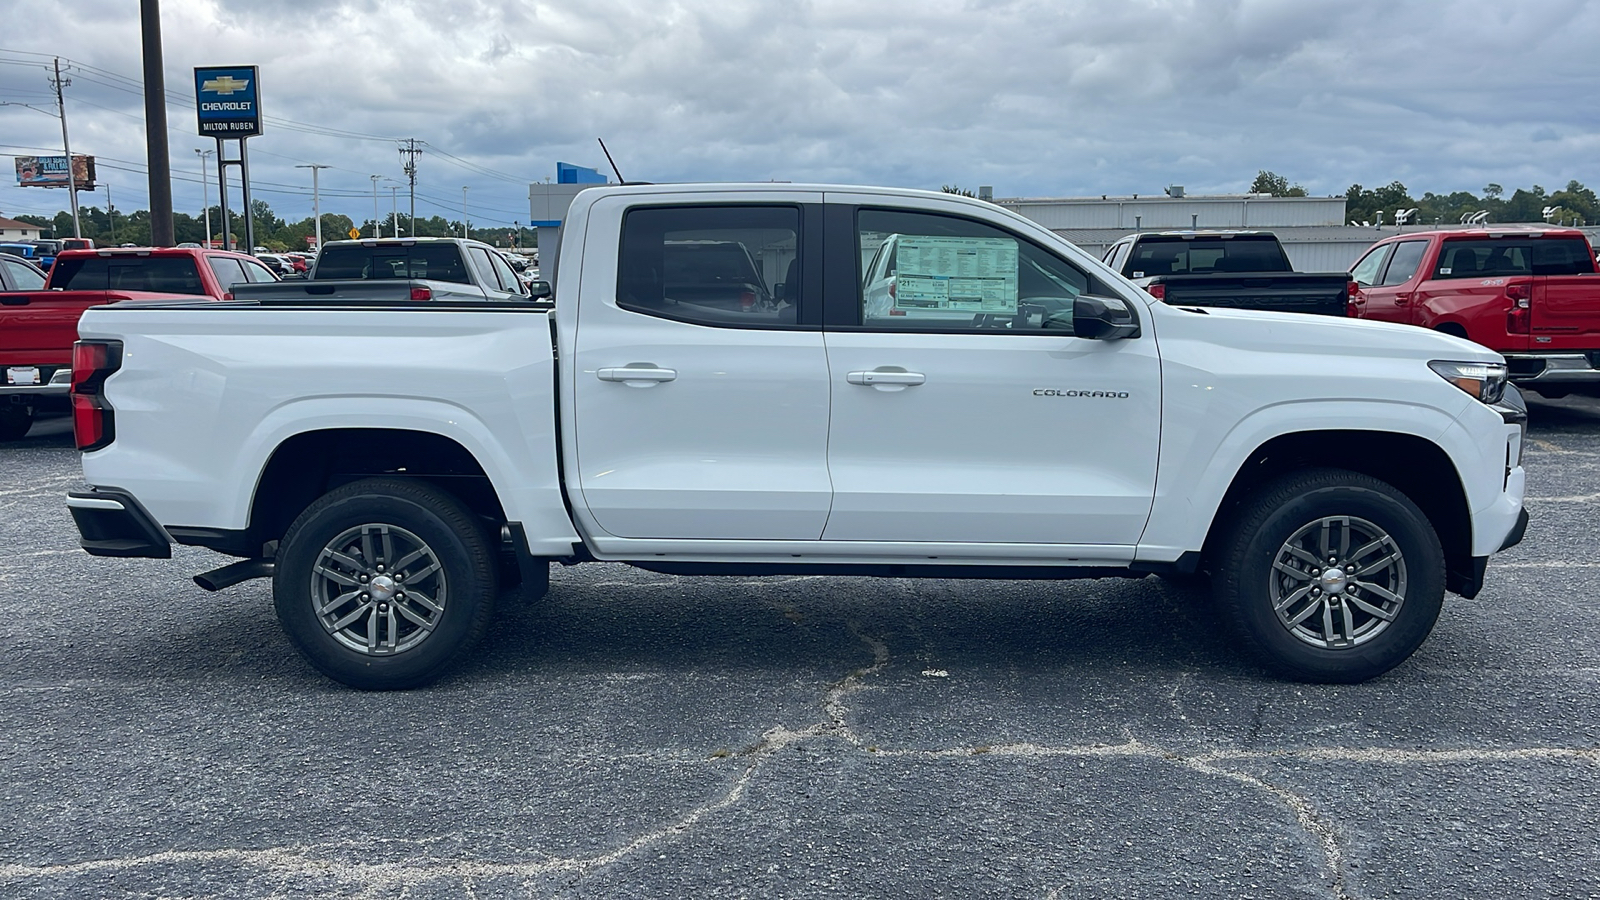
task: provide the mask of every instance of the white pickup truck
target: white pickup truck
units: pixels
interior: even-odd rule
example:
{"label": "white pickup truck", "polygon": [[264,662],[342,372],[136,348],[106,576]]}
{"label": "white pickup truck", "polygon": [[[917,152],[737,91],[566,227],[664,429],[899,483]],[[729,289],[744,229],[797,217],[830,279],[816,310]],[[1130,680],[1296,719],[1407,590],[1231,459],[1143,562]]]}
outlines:
{"label": "white pickup truck", "polygon": [[[701,575],[808,573],[923,578],[1209,577],[1223,617],[1242,645],[1279,674],[1315,682],[1370,679],[1405,660],[1432,631],[1446,589],[1470,598],[1481,588],[1488,556],[1522,539],[1525,411],[1498,354],[1448,335],[1383,323],[1163,305],[1052,232],[986,202],[919,191],[800,185],[680,185],[599,187],[576,196],[556,258],[553,313],[521,303],[126,302],[87,311],[75,350],[73,404],[88,490],[68,497],[85,549],[96,555],[169,557],[171,542],[208,547],[241,560],[195,579],[210,589],[270,575],[281,624],[310,662],[333,679],[364,689],[406,688],[435,680],[484,633],[499,592],[515,583],[542,595],[552,562],[618,561],[661,572]],[[892,246],[892,268],[871,262]]]}

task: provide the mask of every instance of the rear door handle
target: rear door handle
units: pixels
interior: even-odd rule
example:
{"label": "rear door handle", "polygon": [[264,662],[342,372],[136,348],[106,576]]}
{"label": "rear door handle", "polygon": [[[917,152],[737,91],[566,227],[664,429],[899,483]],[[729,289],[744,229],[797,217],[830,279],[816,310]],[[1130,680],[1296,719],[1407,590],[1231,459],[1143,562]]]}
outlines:
{"label": "rear door handle", "polygon": [[677,373],[674,369],[656,367],[650,364],[631,364],[623,367],[602,367],[597,370],[597,376],[601,381],[622,383],[632,386],[649,386],[657,383],[670,382],[676,379]]}
{"label": "rear door handle", "polygon": [[926,379],[924,374],[904,371],[892,371],[873,370],[849,372],[846,379],[849,384],[873,386],[878,385],[888,385],[911,386],[924,384]]}

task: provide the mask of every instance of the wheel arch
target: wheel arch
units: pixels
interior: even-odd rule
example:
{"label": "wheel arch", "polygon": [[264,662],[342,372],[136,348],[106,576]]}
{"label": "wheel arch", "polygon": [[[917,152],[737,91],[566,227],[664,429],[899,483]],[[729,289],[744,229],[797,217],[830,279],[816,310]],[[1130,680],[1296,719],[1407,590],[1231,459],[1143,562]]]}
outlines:
{"label": "wheel arch", "polygon": [[507,522],[506,510],[492,480],[474,455],[458,441],[441,434],[417,430],[368,427],[313,429],[286,437],[272,451],[262,469],[251,498],[245,541],[247,547],[259,548],[282,537],[296,517],[316,499],[346,483],[370,477],[394,477],[428,481],[461,500],[477,517],[496,523]]}
{"label": "wheel arch", "polygon": [[1281,434],[1262,443],[1251,453],[1235,473],[1208,528],[1201,564],[1206,565],[1235,513],[1250,494],[1280,475],[1306,468],[1336,468],[1365,474],[1392,485],[1420,508],[1437,533],[1446,556],[1447,589],[1471,598],[1482,578],[1472,556],[1472,522],[1465,486],[1454,462],[1442,446],[1423,437],[1399,432],[1334,429]]}

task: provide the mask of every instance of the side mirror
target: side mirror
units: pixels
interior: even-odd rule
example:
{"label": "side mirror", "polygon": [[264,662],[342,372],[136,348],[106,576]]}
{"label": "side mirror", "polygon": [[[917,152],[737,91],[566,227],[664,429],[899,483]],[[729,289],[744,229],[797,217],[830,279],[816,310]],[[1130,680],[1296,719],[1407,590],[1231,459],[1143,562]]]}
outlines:
{"label": "side mirror", "polygon": [[551,286],[547,281],[534,281],[529,286],[529,294],[530,298],[536,300],[547,299],[551,297],[553,293]]}
{"label": "side mirror", "polygon": [[1140,326],[1125,301],[1118,298],[1090,296],[1085,295],[1075,298],[1073,313],[1073,328],[1075,336],[1097,340],[1118,340],[1140,336]]}

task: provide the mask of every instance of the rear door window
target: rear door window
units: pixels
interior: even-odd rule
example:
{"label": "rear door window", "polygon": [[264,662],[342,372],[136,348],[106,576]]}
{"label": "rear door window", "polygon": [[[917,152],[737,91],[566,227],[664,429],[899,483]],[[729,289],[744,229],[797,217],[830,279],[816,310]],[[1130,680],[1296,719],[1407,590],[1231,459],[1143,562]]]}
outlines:
{"label": "rear door window", "polygon": [[214,257],[207,257],[208,263],[221,286],[227,292],[233,285],[248,282],[239,260],[229,257]]}
{"label": "rear door window", "polygon": [[1287,272],[1291,270],[1286,257],[1275,239],[1253,237],[1203,238],[1164,240],[1140,240],[1123,268],[1124,276],[1135,278],[1182,274]]}
{"label": "rear door window", "polygon": [[797,325],[802,253],[800,208],[789,206],[740,205],[711,207],[646,207],[629,210],[624,221],[616,301],[621,308],[647,314],[716,326],[770,328]]}
{"label": "rear door window", "polygon": [[506,260],[497,253],[490,255],[492,267],[498,279],[501,290],[511,293],[521,293],[521,286],[516,274]]}
{"label": "rear door window", "polygon": [[1399,285],[1408,282],[1416,273],[1422,261],[1428,241],[1405,241],[1394,245],[1394,251],[1383,278],[1382,285]]}

